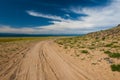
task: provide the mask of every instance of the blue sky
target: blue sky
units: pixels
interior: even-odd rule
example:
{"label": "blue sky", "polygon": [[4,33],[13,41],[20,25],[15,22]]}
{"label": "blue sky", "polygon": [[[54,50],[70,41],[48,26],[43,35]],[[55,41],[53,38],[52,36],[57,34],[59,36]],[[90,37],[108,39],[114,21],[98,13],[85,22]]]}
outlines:
{"label": "blue sky", "polygon": [[120,0],[0,0],[0,32],[3,33],[18,33],[37,34],[78,34],[91,32],[106,29],[112,27],[120,23]]}

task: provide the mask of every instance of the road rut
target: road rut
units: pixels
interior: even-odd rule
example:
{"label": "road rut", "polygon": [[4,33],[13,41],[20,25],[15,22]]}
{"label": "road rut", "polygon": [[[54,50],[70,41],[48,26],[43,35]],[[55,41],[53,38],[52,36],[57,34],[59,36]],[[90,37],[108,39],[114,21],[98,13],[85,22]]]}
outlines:
{"label": "road rut", "polygon": [[10,65],[9,69],[7,69],[7,74],[5,69],[3,72],[1,73],[0,71],[0,80],[92,80],[92,78],[85,73],[71,62],[69,61],[63,56],[62,55],[58,48],[57,49],[55,45],[54,47],[54,42],[49,40],[50,41],[42,41],[33,46],[30,50],[27,51],[25,56],[23,57],[22,57],[14,63]]}

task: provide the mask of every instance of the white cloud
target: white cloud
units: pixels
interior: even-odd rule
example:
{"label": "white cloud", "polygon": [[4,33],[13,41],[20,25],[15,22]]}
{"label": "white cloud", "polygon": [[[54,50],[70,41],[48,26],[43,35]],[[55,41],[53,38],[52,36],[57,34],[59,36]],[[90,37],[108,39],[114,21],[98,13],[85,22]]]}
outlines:
{"label": "white cloud", "polygon": [[56,30],[54,29],[58,30],[58,28],[61,32],[65,32],[80,33],[86,33],[102,29],[104,29],[115,26],[115,25],[119,24],[120,20],[119,17],[120,19],[120,1],[118,0],[114,0],[114,2],[112,2],[109,6],[100,8],[93,8],[95,9],[87,8],[80,9],[78,8],[79,9],[73,8],[75,9],[71,8],[71,10],[74,12],[78,14],[82,14],[80,13],[84,14],[89,15],[84,17],[79,17],[80,19],[76,21],[72,20],[68,20],[65,22],[52,22],[55,24],[46,26],[44,27],[52,29]]}
{"label": "white cloud", "polygon": [[0,32],[1,32],[5,33],[3,32],[10,33],[30,33],[34,31],[34,29],[30,28],[14,28],[10,26],[2,25],[0,25]]}
{"label": "white cloud", "polygon": [[[120,5],[119,7],[120,3],[120,0],[113,0],[113,2],[109,5],[105,7],[86,8],[71,8],[70,10],[75,13],[78,14],[82,14],[80,13],[85,14],[89,16],[79,17],[78,19],[80,20],[66,20],[58,16],[48,15],[43,14],[31,11],[27,11],[29,15],[38,17],[42,17],[50,19],[51,19],[55,20],[50,22],[54,24],[52,24],[47,26],[37,26],[34,28],[20,28],[20,29],[9,27],[0,27],[0,32],[15,32],[28,33],[32,33],[49,34],[57,34],[64,33],[69,34],[73,33],[71,34],[78,33],[86,33],[98,30],[107,28],[112,27],[120,23]],[[56,21],[59,20],[61,21]]]}
{"label": "white cloud", "polygon": [[65,19],[60,17],[60,16],[47,15],[40,13],[32,11],[26,11],[29,15],[37,17],[41,17],[51,19],[55,20],[64,21]]}
{"label": "white cloud", "polygon": [[89,15],[86,17],[82,17],[82,22],[81,20],[82,24],[87,23],[89,23],[93,25],[90,27],[98,27],[105,26],[103,27],[107,26],[105,27],[112,26],[116,25],[120,23],[120,18],[119,20],[120,16],[120,5],[119,7],[120,3],[120,0],[113,0],[113,1],[109,6],[102,8],[98,7],[100,8],[91,8],[93,9],[89,8],[83,8],[82,10],[80,9],[76,9],[72,8],[71,10],[76,13],[78,14],[81,13]]}
{"label": "white cloud", "polygon": [[[32,34],[62,34],[60,33],[64,34],[64,32],[65,34],[64,29],[60,28],[62,29],[57,29],[53,27],[55,27],[57,26],[52,27],[54,26],[52,26],[52,25],[48,27],[42,26],[44,27],[39,26],[41,27],[29,28],[26,27],[22,28],[16,28],[9,26],[4,25],[0,25],[0,33],[19,33]],[[70,33],[72,32],[67,32]],[[67,33],[66,32],[66,34],[67,34]]]}
{"label": "white cloud", "polygon": [[102,29],[106,29],[107,28],[112,27],[120,23],[120,8],[119,4],[120,6],[120,1],[118,0],[114,0],[111,4],[105,7],[88,8],[76,8],[78,9],[74,8],[71,8],[71,11],[75,12],[73,13],[82,14],[80,13],[84,14],[89,15],[84,17],[79,17],[79,20],[68,20],[60,22],[55,21],[52,23],[54,23],[53,25],[43,26],[44,27],[49,29],[50,27],[50,29],[59,30],[59,31],[69,33],[69,32],[74,33],[86,33]]}

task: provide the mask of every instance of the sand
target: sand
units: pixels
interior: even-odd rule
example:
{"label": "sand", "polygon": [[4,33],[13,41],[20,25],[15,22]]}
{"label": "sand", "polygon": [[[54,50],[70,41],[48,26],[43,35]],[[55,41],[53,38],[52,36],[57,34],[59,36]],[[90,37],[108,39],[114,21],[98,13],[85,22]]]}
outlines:
{"label": "sand", "polygon": [[[0,80],[120,80],[120,73],[118,72],[112,72],[110,69],[110,67],[105,60],[101,60],[101,63],[97,65],[93,65],[92,62],[96,61],[96,59],[105,57],[107,56],[103,55],[101,56],[103,57],[98,57],[98,58],[95,55],[92,61],[91,59],[85,57],[87,55],[81,55],[81,57],[79,58],[77,58],[73,56],[71,56],[71,54],[75,53],[71,51],[69,52],[68,52],[62,48],[52,40],[48,40],[44,41],[41,41],[27,46],[27,48],[23,49],[23,50],[16,53],[12,57],[8,58],[5,58],[7,62],[5,63],[3,62],[0,66]],[[83,57],[87,58],[84,60],[81,59]]]}

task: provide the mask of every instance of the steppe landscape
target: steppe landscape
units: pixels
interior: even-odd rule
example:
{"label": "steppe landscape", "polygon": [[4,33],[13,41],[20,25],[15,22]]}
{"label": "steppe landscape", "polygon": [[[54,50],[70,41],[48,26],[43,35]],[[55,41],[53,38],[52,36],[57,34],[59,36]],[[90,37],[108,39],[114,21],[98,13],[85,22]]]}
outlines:
{"label": "steppe landscape", "polygon": [[120,80],[120,25],[117,25],[119,26],[110,29],[86,34],[86,35],[74,37],[42,37],[16,38],[0,38],[0,80]]}
{"label": "steppe landscape", "polygon": [[0,0],[0,80],[120,80],[120,18],[120,0]]}

